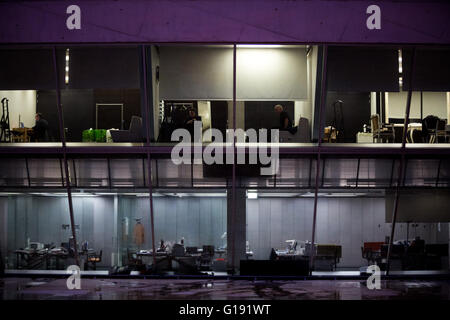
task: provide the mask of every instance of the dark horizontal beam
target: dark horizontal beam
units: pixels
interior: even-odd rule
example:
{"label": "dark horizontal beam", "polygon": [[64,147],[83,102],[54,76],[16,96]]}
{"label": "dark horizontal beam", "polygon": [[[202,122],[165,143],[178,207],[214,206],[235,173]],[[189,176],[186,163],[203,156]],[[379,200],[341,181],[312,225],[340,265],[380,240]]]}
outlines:
{"label": "dark horizontal beam", "polygon": [[[79,192],[88,193],[148,193],[148,188],[141,186],[135,188],[129,187],[103,187],[82,186],[71,189],[75,194]],[[0,193],[65,193],[66,188],[62,186],[60,187],[51,186],[47,187],[39,186],[0,186]],[[225,187],[216,186],[198,187],[182,186],[178,187],[162,186],[158,187],[154,186],[153,191],[160,193],[178,191],[191,192],[195,189],[195,192],[200,192],[213,193],[227,190],[231,186]],[[395,189],[384,186],[375,186],[371,187],[363,186],[353,187],[345,186],[326,186],[318,188],[320,191],[335,192],[356,192],[369,193],[375,191],[381,191],[392,190]],[[275,192],[302,192],[314,190],[309,186],[284,187],[276,185],[276,187],[264,186],[257,187],[253,186],[243,186],[237,185],[236,189],[249,189],[261,191],[268,190]],[[443,189],[450,190],[449,186],[445,187],[425,186],[407,186],[399,188],[403,191],[430,191],[438,189],[443,190]]]}
{"label": "dark horizontal beam", "polygon": [[[67,154],[76,156],[91,155],[98,155],[102,156],[111,155],[146,155],[148,147],[152,155],[170,155],[174,147],[174,144],[154,145],[147,147],[143,144],[137,143],[100,144],[90,143],[67,143]],[[365,144],[349,143],[347,144],[322,144],[321,153],[325,155],[352,155],[359,156],[363,155],[386,156],[392,155],[395,156],[401,154],[401,144]],[[60,143],[47,143],[43,144],[21,143],[14,144],[0,144],[0,154],[2,157],[16,155],[55,155],[62,154],[62,148]],[[405,151],[406,155],[420,155],[445,156],[450,155],[450,144],[411,144],[407,146]],[[278,145],[278,151],[280,155],[316,155],[318,151],[318,144],[296,144],[290,143]],[[244,146],[237,144],[237,152],[242,151],[248,153],[259,152],[255,149],[251,150],[248,145]],[[232,152],[232,148],[223,147],[223,153]],[[271,144],[266,144],[269,149]],[[207,145],[203,145],[203,150],[206,146]]]}

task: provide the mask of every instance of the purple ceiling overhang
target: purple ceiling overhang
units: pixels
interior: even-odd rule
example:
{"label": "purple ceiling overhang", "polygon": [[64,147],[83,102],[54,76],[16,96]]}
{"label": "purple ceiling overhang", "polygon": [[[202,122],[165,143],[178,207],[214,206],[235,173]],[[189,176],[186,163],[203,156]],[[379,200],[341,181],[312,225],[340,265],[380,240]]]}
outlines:
{"label": "purple ceiling overhang", "polygon": [[[271,0],[138,0],[94,1],[80,0],[62,1],[9,1],[0,3],[0,43],[122,43],[155,42],[264,43],[398,43],[423,44],[450,44],[450,4],[445,1],[385,1]],[[370,30],[366,27],[367,7],[373,3],[381,8],[381,30]],[[69,30],[66,26],[67,13],[66,8],[73,3],[81,8],[81,30]]]}

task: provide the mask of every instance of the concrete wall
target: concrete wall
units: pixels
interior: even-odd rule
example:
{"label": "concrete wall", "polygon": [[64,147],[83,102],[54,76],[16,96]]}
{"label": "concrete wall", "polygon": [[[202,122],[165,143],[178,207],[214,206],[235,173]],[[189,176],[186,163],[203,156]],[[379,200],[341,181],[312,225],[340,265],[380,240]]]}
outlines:
{"label": "concrete wall", "polygon": [[[386,236],[390,236],[391,224],[385,222],[385,200],[381,198],[336,198],[332,199],[320,198],[318,204],[316,239],[317,243],[342,245],[342,258],[338,267],[358,267],[367,263],[361,256],[361,248],[364,242],[377,241],[384,241]],[[287,239],[307,240],[311,241],[313,210],[313,199],[307,198],[303,199],[275,198],[268,199],[261,198],[254,200],[247,200],[247,236],[251,250],[254,250],[254,259],[269,259],[271,248],[285,248]],[[448,239],[448,223],[441,223],[439,232],[438,223],[420,223],[416,228],[410,227],[409,239],[419,236],[429,243],[446,243]],[[407,229],[406,223],[397,223],[396,228],[395,240],[406,239]]]}

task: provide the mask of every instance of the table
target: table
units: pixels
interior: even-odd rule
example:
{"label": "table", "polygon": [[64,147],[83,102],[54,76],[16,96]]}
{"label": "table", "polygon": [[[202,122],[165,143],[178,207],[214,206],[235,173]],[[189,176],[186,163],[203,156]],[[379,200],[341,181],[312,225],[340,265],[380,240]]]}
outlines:
{"label": "table", "polygon": [[11,130],[12,136],[12,141],[15,142],[30,142],[33,129],[31,128],[14,128]]}
{"label": "table", "polygon": [[42,265],[42,263],[46,262],[48,252],[47,249],[38,250],[30,249],[22,249],[18,250],[13,251],[16,255],[16,263],[17,269],[23,269],[22,265],[22,261],[25,261],[26,264],[25,269],[36,269]]}
{"label": "table", "polygon": [[[413,135],[415,131],[422,131],[422,124],[420,123],[410,123],[408,124],[407,137],[407,142],[413,143],[417,143],[414,141]],[[394,127],[397,128],[402,128],[402,133],[403,135],[403,130],[404,124],[394,124]],[[418,143],[420,143],[420,142],[416,142]]]}
{"label": "table", "polygon": [[68,252],[61,251],[55,252],[57,251],[53,251],[53,252],[50,250],[47,255],[46,258],[46,269],[50,269],[49,266],[50,264],[51,266],[51,260],[54,259],[55,261],[55,269],[58,270],[64,270],[65,268],[65,264],[61,266],[61,260],[66,260],[69,256]]}

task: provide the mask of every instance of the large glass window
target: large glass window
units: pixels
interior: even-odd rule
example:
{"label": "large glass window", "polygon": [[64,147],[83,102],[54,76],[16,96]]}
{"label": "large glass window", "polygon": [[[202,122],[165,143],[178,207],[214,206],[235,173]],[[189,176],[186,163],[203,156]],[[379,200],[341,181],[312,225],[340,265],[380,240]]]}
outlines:
{"label": "large glass window", "polygon": [[[203,195],[199,193],[181,191],[170,192],[156,192],[153,196],[154,220],[156,259],[156,270],[163,273],[169,272],[195,274],[201,272],[213,271],[226,272],[227,246],[227,200],[225,191],[211,192]],[[137,271],[147,270],[153,263],[153,256],[151,227],[149,215],[150,209],[150,203],[147,195],[138,194],[134,196],[119,195],[118,223],[119,227],[119,253],[121,257],[121,264]]]}
{"label": "large glass window", "polygon": [[317,46],[273,45],[237,45],[236,76],[237,97],[236,108],[236,127],[245,130],[253,129],[257,132],[261,129],[280,129],[280,142],[311,143],[312,108],[314,99],[315,76],[314,72],[317,61]]}
{"label": "large glass window", "polygon": [[156,48],[152,53],[152,62],[157,65],[159,72],[156,76],[155,86],[159,104],[154,105],[155,118],[158,121],[155,130],[158,142],[171,142],[171,135],[173,131],[180,128],[188,130],[191,135],[191,142],[194,142],[194,121],[200,121],[199,138],[195,141],[211,142],[212,136],[208,129],[214,128],[220,130],[225,139],[225,129],[230,125],[232,117],[232,106],[230,116],[230,107],[233,96],[233,47],[228,45],[217,46],[209,45],[187,46],[172,46],[164,45]]}
{"label": "large glass window", "polygon": [[[140,52],[138,46],[124,47],[108,47],[101,46],[85,47],[78,46],[58,49],[61,96],[61,100],[64,112],[64,124],[66,137],[68,142],[144,142],[145,134],[142,119],[141,105],[140,62]],[[40,106],[43,110],[48,107],[46,100],[50,92],[40,92],[41,101]]]}
{"label": "large glass window", "polygon": [[[0,91],[1,113],[0,142],[11,142],[15,143],[32,142],[51,142],[60,141],[60,130],[58,124],[58,118],[56,94],[56,84],[53,60],[53,53],[51,48],[10,48],[5,47],[0,49]],[[48,92],[48,97],[41,96],[41,92]],[[46,104],[48,108],[41,108],[42,103]]]}

